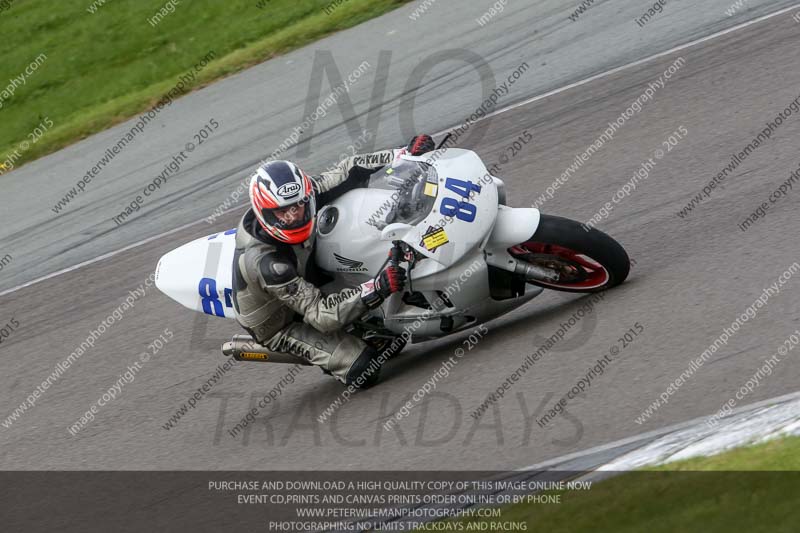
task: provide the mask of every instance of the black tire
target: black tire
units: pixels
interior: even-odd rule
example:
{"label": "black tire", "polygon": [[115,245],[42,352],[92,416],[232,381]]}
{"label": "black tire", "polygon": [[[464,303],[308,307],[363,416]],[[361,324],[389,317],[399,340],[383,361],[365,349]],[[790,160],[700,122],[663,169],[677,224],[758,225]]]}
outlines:
{"label": "black tire", "polygon": [[[594,228],[586,228],[578,222],[558,216],[542,215],[540,223],[534,235],[527,241],[509,249],[509,252],[519,260],[539,264],[548,263],[557,264],[569,272],[563,283],[552,283],[533,281],[528,282],[545,288],[566,292],[583,293],[599,292],[620,284],[627,278],[630,268],[630,260],[624,248],[613,238]],[[593,264],[598,264],[603,270],[595,268]],[[584,261],[587,257],[592,261]]]}

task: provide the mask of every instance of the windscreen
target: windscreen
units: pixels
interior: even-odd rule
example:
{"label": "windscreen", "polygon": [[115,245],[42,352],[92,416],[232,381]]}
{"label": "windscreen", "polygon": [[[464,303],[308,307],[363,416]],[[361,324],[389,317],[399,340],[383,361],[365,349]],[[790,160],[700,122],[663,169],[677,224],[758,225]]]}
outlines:
{"label": "windscreen", "polygon": [[379,213],[375,220],[378,229],[383,229],[386,225],[394,223],[403,223],[414,225],[424,219],[431,211],[437,195],[437,173],[431,165],[416,161],[400,160],[400,161],[377,172],[370,178],[369,187],[394,191],[390,198],[381,206],[376,206]]}

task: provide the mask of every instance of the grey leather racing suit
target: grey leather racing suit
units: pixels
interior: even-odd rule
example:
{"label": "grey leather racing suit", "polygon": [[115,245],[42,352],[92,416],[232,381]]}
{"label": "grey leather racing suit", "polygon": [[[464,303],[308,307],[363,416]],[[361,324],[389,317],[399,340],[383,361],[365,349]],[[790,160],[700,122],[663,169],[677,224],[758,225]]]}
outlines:
{"label": "grey leather racing suit", "polygon": [[[326,295],[317,287],[325,282],[325,276],[317,269],[313,259],[316,232],[302,244],[292,245],[277,241],[263,231],[252,211],[248,210],[240,222],[236,234],[236,248],[233,267],[233,301],[237,320],[256,341],[272,351],[300,356],[345,383],[352,365],[369,347],[360,339],[341,330],[368,311],[359,288],[346,288],[339,292]],[[347,158],[333,169],[311,178],[317,201],[317,208],[355,187],[364,186],[369,175],[393,160],[397,151],[391,149]]]}

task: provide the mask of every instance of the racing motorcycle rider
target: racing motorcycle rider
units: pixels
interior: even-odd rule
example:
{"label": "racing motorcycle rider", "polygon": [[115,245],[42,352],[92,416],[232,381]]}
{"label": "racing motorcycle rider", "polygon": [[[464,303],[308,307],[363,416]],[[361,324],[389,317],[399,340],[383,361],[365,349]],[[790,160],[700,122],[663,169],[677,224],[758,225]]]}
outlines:
{"label": "racing motorcycle rider", "polygon": [[311,178],[290,161],[273,161],[259,167],[251,179],[249,190],[251,207],[242,218],[237,229],[233,271],[233,301],[237,322],[259,343],[269,350],[299,356],[348,385],[365,388],[378,381],[378,369],[367,370],[379,354],[361,339],[346,333],[342,329],[382,302],[388,296],[403,289],[406,277],[403,267],[386,266],[375,279],[356,287],[326,295],[318,288],[325,280],[313,261],[316,211],[322,206],[353,188],[364,186],[370,175],[391,162],[401,153],[421,155],[434,149],[434,142],[428,134],[413,137],[407,148],[391,149],[346,158],[329,171]]}

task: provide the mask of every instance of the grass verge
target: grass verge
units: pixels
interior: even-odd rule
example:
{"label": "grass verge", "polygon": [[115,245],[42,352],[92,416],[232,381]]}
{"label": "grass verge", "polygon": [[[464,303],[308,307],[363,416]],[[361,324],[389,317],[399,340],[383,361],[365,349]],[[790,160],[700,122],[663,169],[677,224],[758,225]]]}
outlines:
{"label": "grass verge", "polygon": [[147,110],[177,83],[179,77],[212,54],[212,58],[185,90],[193,89],[387,12],[409,0],[344,0],[331,11],[331,0],[75,0],[60,2],[49,0],[17,0],[0,14],[4,37],[0,42],[0,81],[0,99],[0,175],[26,162],[45,155]]}
{"label": "grass verge", "polygon": [[501,519],[474,519],[458,523],[461,531],[504,531],[501,526],[490,524],[518,524],[530,532],[567,533],[590,531],[600,533],[665,533],[695,531],[718,533],[734,531],[761,532],[797,532],[800,513],[800,438],[790,437],[734,450],[714,456],[697,458],[624,474],[596,483],[587,491],[554,492],[549,494],[560,494],[560,503],[519,504],[503,508]]}

